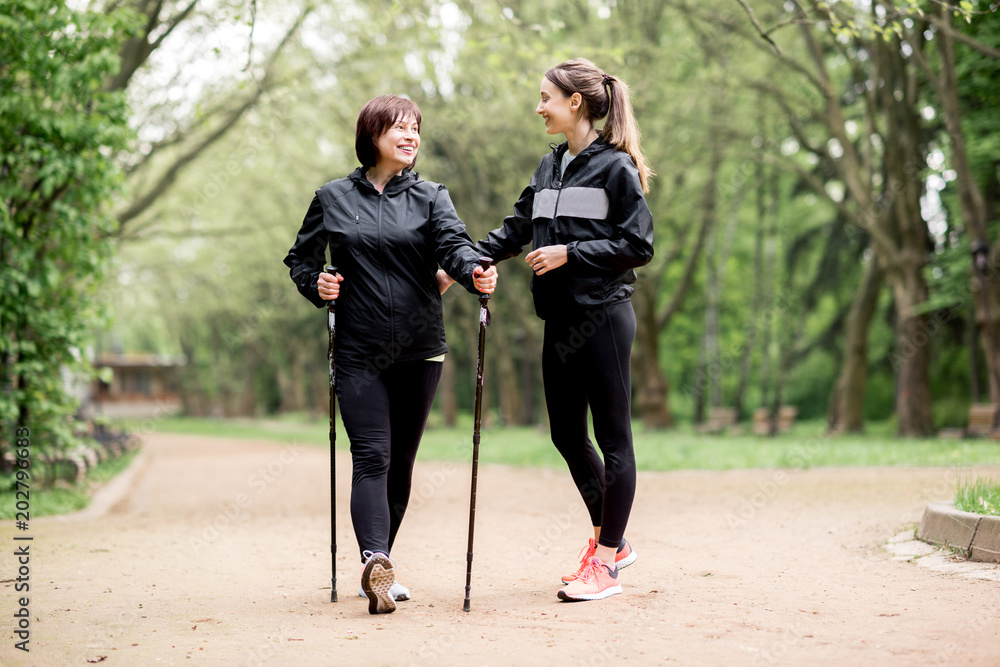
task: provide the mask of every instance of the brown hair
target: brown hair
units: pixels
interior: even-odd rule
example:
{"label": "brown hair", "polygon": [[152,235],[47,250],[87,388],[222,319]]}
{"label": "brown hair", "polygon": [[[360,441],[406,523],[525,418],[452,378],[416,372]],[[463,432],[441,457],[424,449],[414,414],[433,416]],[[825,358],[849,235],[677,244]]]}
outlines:
{"label": "brown hair", "polygon": [[592,122],[607,117],[601,133],[603,139],[609,144],[620,150],[629,154],[639,171],[640,182],[643,192],[648,192],[648,180],[656,174],[650,167],[642,151],[640,142],[641,134],[633,111],[627,83],[604,72],[588,59],[578,58],[561,63],[546,72],[544,76],[568,96],[577,93],[581,94],[585,111]]}
{"label": "brown hair", "polygon": [[[359,114],[356,126],[356,155],[364,167],[374,167],[378,158],[376,142],[396,121],[410,117],[415,118],[419,129],[422,119],[418,105],[411,100],[392,95],[382,95],[367,102]],[[408,168],[413,169],[416,162],[415,158]]]}

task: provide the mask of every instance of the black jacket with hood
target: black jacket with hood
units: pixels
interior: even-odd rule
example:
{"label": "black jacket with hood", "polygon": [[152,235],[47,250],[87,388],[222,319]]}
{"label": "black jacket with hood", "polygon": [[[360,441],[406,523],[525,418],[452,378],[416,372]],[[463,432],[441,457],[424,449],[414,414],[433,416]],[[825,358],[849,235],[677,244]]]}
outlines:
{"label": "black jacket with hood", "polygon": [[382,369],[395,362],[432,358],[446,352],[441,298],[436,277],[438,265],[475,295],[471,274],[478,265],[478,255],[444,185],[422,180],[416,173],[408,170],[390,180],[381,194],[365,177],[365,168],[357,168],[349,177],[329,182],[317,190],[294,243],[284,260],[300,293],[319,308],[328,305],[317,293],[317,278],[324,265],[326,250],[329,246],[333,263],[344,278],[337,301],[336,353],[338,361]]}
{"label": "black jacket with hood", "polygon": [[506,218],[502,227],[477,244],[480,251],[498,261],[518,255],[530,239],[534,248],[563,244],[567,246],[567,264],[539,276],[534,274],[531,284],[536,312],[542,319],[628,299],[634,290],[631,285],[636,279],[634,268],[647,264],[653,257],[653,236],[652,217],[643,194],[637,168],[629,155],[616,149],[599,138],[569,163],[564,174],[559,174],[559,166],[568,144],[552,145],[552,152],[544,157],[514,207],[514,214]]}

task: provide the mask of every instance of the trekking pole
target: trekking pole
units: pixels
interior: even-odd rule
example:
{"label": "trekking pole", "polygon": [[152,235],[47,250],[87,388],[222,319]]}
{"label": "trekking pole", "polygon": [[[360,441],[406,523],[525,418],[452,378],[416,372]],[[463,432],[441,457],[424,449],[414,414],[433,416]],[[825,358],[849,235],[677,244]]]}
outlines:
{"label": "trekking pole", "polygon": [[[335,300],[327,300],[329,341],[328,352],[329,382],[329,432],[330,466],[331,508],[331,548],[332,560],[331,564],[332,582],[331,602],[338,602],[337,589],[336,564],[337,555],[336,534],[336,466],[335,459],[336,425],[335,419],[336,403],[336,390],[334,356],[335,332]],[[324,268],[325,273],[335,274],[337,270],[335,266],[329,265]]]}
{"label": "trekking pole", "polygon": [[[475,407],[475,415],[473,441],[473,456],[469,524],[465,594],[463,611],[470,612],[470,599],[473,553],[473,548],[479,449],[480,439],[484,354],[486,327],[490,324],[490,316],[488,308],[489,294],[480,294],[479,299],[480,309],[478,351],[478,362]],[[492,259],[488,257],[480,257],[479,261],[484,271],[489,268],[492,263]]]}

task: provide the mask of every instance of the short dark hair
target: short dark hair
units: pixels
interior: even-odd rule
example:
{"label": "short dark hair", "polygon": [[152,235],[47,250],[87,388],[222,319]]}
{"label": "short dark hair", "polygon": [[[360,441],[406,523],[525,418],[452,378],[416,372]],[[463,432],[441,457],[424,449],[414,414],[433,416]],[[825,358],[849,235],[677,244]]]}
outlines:
{"label": "short dark hair", "polygon": [[[396,121],[412,116],[416,120],[419,131],[422,118],[418,105],[411,100],[392,95],[382,95],[367,102],[359,114],[356,126],[356,155],[364,167],[375,167],[377,156],[376,142]],[[414,168],[416,161],[416,157],[409,168]]]}

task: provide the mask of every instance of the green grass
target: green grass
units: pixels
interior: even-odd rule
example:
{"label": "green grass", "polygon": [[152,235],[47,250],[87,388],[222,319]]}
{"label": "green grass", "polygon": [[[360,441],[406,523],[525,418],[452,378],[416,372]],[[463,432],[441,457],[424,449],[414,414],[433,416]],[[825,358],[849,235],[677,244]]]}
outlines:
{"label": "green grass", "polygon": [[[329,418],[313,419],[300,415],[288,415],[280,418],[270,419],[222,419],[187,417],[165,417],[147,421],[123,420],[115,421],[113,426],[122,428],[131,433],[141,434],[145,431],[242,439],[258,439],[319,445],[328,443]],[[346,444],[347,440],[342,425],[338,419],[338,444]]]}
{"label": "green grass", "polygon": [[[1000,464],[1000,442],[990,440],[906,439],[894,437],[891,422],[871,424],[863,435],[826,436],[821,421],[797,423],[791,431],[774,438],[745,435],[710,435],[697,433],[690,425],[667,431],[646,431],[638,421],[634,426],[634,441],[638,469],[645,471],[696,469],[786,468],[892,466],[964,466]],[[328,419],[294,415],[270,420],[228,420],[189,418],[168,418],[157,421],[153,427],[160,432],[248,439],[259,439],[323,446],[328,445]],[[483,427],[479,461],[519,466],[560,468],[564,465],[561,457],[551,444],[546,427]],[[433,413],[430,424],[423,437],[419,460],[471,460],[473,427],[471,417],[463,416],[455,428],[438,426],[439,416]],[[338,449],[347,450],[348,440],[338,419]]]}
{"label": "green grass", "polygon": [[1000,481],[976,478],[972,480],[960,480],[955,498],[955,507],[961,510],[984,515],[1000,516]]}
{"label": "green grass", "polygon": [[[757,468],[862,467],[869,466],[944,466],[961,468],[984,465],[1000,465],[1000,442],[991,440],[907,439],[893,437],[894,425],[888,422],[869,424],[866,434],[831,437],[824,434],[822,421],[797,423],[791,431],[774,438],[745,435],[709,435],[698,433],[688,424],[669,431],[646,431],[638,421],[634,425],[634,444],[639,471],[663,471],[693,469],[714,470]],[[264,440],[324,447],[328,446],[328,418],[288,415],[275,419],[219,419],[172,417],[148,421],[120,422],[120,426],[140,435],[145,431],[228,438]],[[564,462],[551,443],[545,426],[531,427],[483,427],[481,437],[480,462],[517,466],[563,468]],[[118,475],[131,461],[135,453],[102,464],[81,483],[45,489],[31,483],[31,517],[69,513],[87,507],[94,488]],[[439,425],[440,416],[433,413],[418,456],[421,461],[471,461],[473,428],[471,416],[463,415],[454,429]],[[964,485],[966,501],[956,499],[957,507],[984,514],[981,499],[1000,515],[1000,484],[979,481]],[[10,483],[0,493],[0,520],[14,519],[17,498]],[[348,440],[338,419],[338,450],[348,450]]]}
{"label": "green grass", "polygon": [[[111,460],[101,463],[81,481],[73,484],[60,482],[49,488],[43,488],[33,479],[28,479],[29,520],[43,516],[65,514],[84,509],[89,505],[92,493],[96,487],[109,481],[122,472],[133,460],[138,451],[133,451]],[[24,500],[23,496],[17,497],[13,473],[8,473],[0,494],[0,520],[10,520],[15,519],[17,500]]]}

